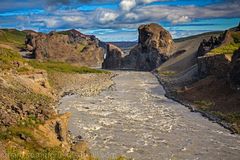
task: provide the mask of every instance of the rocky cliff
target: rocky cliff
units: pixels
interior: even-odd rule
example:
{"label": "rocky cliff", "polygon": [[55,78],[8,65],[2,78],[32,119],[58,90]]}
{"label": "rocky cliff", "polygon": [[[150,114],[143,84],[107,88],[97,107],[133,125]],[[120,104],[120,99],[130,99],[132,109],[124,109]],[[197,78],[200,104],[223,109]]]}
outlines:
{"label": "rocky cliff", "polygon": [[[158,67],[159,66],[168,59],[171,55],[171,51],[174,45],[172,38],[170,33],[158,24],[152,24],[154,23],[146,25],[141,25],[138,29],[139,34],[138,43],[135,47],[131,49],[130,54],[124,57],[123,58],[122,52],[119,48],[113,52],[110,48],[110,50],[108,50],[106,58],[104,62],[103,68],[115,68],[116,70],[116,66],[121,66],[118,68],[126,69],[143,70],[150,71]],[[114,62],[113,61],[118,64],[112,67],[110,63]]]}
{"label": "rocky cliff", "polygon": [[45,60],[64,61],[62,62],[76,63],[81,65],[88,66],[97,67],[101,65],[103,61],[104,51],[102,44],[95,36],[91,36],[85,35],[81,33],[76,30],[67,30],[69,31],[55,32],[51,32],[48,34],[29,32],[26,37],[26,46],[27,50],[31,51],[36,59]]}
{"label": "rocky cliff", "polygon": [[232,66],[232,57],[236,57],[237,56],[233,56],[234,51],[236,51],[240,46],[240,31],[238,27],[237,27],[225,31],[225,32],[218,37],[212,37],[207,41],[205,40],[200,44],[197,55],[198,63],[199,76],[201,77],[205,77],[209,75],[214,75],[218,77],[219,78],[228,78],[228,75]]}

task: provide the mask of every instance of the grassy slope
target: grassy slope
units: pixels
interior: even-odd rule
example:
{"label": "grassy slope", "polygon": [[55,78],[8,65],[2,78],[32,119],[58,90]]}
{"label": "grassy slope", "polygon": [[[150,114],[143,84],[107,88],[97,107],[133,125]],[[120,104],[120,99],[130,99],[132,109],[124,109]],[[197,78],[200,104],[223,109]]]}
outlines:
{"label": "grassy slope", "polygon": [[231,56],[232,56],[234,51],[237,50],[240,46],[240,32],[233,32],[232,34],[231,32],[232,39],[233,37],[233,42],[227,43],[229,44],[224,44],[219,47],[216,48],[212,50],[208,53],[209,55],[224,54]]}
{"label": "grassy slope", "polygon": [[14,49],[18,49],[24,47],[26,33],[24,32],[13,29],[0,29],[0,44],[5,44],[10,46],[14,48]]}

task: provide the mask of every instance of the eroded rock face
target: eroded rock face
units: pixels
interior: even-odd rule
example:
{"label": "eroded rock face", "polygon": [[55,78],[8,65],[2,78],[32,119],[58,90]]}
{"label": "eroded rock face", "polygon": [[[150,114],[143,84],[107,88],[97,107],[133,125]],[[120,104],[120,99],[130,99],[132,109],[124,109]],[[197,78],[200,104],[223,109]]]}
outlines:
{"label": "eroded rock face", "polygon": [[102,47],[100,47],[100,43],[98,39],[92,36],[85,35],[75,30],[68,30],[70,31],[56,32],[52,32],[48,34],[36,33],[29,33],[26,37],[26,46],[29,51],[32,51],[36,59],[40,59],[55,60],[73,63],[77,63],[81,65],[97,67],[101,65],[103,61],[104,51]]}
{"label": "eroded rock face", "polygon": [[[121,58],[120,64],[119,66],[119,62],[120,54],[114,54],[110,51],[111,52],[107,52],[107,56],[105,60],[104,67],[110,68],[115,68],[116,66],[112,67],[110,63],[113,61],[118,63],[117,67],[118,66],[123,69],[128,69],[139,70],[150,71],[158,67],[159,66],[168,59],[171,55],[171,51],[174,45],[171,35],[171,34],[158,24],[150,24],[146,25],[141,25],[138,29],[139,33],[138,44],[130,51],[129,55],[126,56]],[[121,52],[120,50],[119,53]]]}
{"label": "eroded rock face", "polygon": [[41,146],[48,147],[55,147],[62,146],[66,151],[70,151],[70,146],[71,148],[69,141],[70,140],[68,136],[68,121],[70,117],[71,113],[67,113],[56,117],[52,119],[47,120],[43,125],[39,125],[34,131],[34,135],[33,135],[37,141]]}
{"label": "eroded rock face", "polygon": [[240,90],[240,47],[234,54],[232,58],[232,65],[230,73],[230,79],[231,87],[235,89]]}
{"label": "eroded rock face", "polygon": [[198,66],[199,76],[201,77],[205,77],[209,75],[214,75],[219,78],[227,78],[227,76],[230,70],[230,64],[231,60],[225,55],[223,54],[219,54],[221,55],[208,55],[198,58]]}

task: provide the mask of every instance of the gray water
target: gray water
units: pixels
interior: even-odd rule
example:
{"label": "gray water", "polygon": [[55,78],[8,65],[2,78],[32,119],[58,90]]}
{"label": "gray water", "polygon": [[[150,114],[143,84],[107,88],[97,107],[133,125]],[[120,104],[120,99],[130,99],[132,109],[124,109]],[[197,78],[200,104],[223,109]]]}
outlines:
{"label": "gray water", "polygon": [[64,97],[61,101],[59,109],[61,113],[67,112],[71,112],[72,116],[69,123],[69,129],[75,136],[80,135],[89,142],[90,148],[94,155],[104,160],[114,156],[123,155],[138,160],[173,160],[177,159],[202,160],[240,160],[240,136],[231,134],[230,132],[219,125],[210,121],[199,114],[191,112],[184,106],[165,97],[165,92],[163,88],[152,74],[148,72],[140,72],[116,71],[119,75],[113,79],[116,84],[112,89],[103,92],[99,95],[91,97],[80,97],[76,95]]}

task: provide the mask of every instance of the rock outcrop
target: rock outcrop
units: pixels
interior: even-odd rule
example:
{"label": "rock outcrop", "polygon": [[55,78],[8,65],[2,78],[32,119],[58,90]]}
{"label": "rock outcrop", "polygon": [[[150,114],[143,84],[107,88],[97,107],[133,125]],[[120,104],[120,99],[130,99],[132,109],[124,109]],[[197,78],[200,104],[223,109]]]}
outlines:
{"label": "rock outcrop", "polygon": [[102,65],[103,68],[106,68],[117,69],[121,68],[121,63],[123,54],[124,54],[122,50],[116,46],[112,44],[108,44],[107,47],[107,51],[106,58]]}
{"label": "rock outcrop", "polygon": [[86,66],[98,67],[102,65],[104,54],[104,50],[101,46],[102,44],[95,36],[91,36],[85,35],[75,30],[67,30],[69,31],[55,32],[51,32],[48,34],[29,32],[26,37],[26,46],[27,50],[31,51],[36,59],[45,60],[49,60],[62,61],[71,63],[75,63]]}
{"label": "rock outcrop", "polygon": [[205,77],[208,75],[214,75],[219,78],[227,78],[227,74],[229,73],[230,69],[230,64],[231,60],[225,55],[224,54],[220,54],[218,55],[209,55],[203,56],[198,58],[198,68],[199,76],[201,77]]}
{"label": "rock outcrop", "polygon": [[239,46],[240,40],[240,33],[238,27],[237,27],[225,31],[225,32],[218,37],[212,37],[207,41],[205,40],[200,44],[197,55],[198,61],[197,59],[198,65],[199,77],[203,78],[209,75],[214,75],[219,78],[223,78],[228,79],[228,76],[230,71],[232,67],[232,65],[231,61],[234,61],[234,55],[232,60],[232,56],[233,52],[238,48],[235,47]]}
{"label": "rock outcrop", "polygon": [[205,39],[201,42],[197,52],[197,57],[203,56],[210,51],[215,48],[221,45],[222,41],[223,41],[223,37],[221,36],[217,37],[213,37],[213,35],[208,41]]}
{"label": "rock outcrop", "polygon": [[[116,69],[116,66],[112,67],[108,63],[112,63],[112,60],[113,62],[118,64],[116,65],[121,67],[118,68],[125,69],[142,70],[146,71],[150,71],[158,67],[159,66],[168,59],[171,55],[171,49],[172,51],[174,45],[171,34],[166,30],[158,24],[152,24],[154,23],[146,25],[141,25],[138,29],[139,34],[138,43],[130,52],[127,56],[121,58],[121,61],[119,59],[122,51],[120,50],[119,49],[117,54],[112,52],[113,51],[108,52],[104,63],[103,68],[107,68],[111,69],[112,68]],[[121,63],[119,66],[119,60]],[[116,57],[116,59],[112,59]]]}

